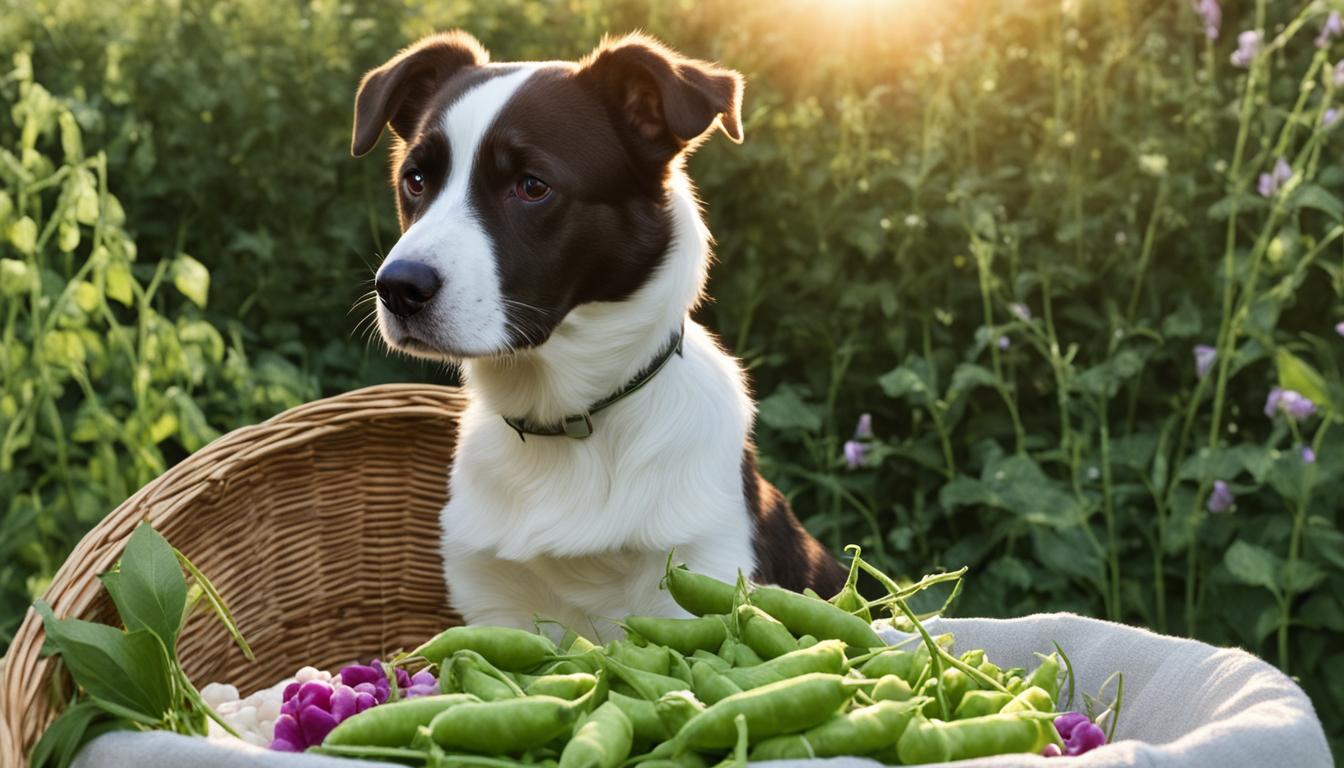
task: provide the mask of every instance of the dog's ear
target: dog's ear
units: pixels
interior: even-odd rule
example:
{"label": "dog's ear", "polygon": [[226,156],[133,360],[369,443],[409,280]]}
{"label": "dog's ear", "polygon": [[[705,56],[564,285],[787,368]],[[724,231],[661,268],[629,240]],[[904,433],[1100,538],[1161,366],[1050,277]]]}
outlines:
{"label": "dog's ear", "polygon": [[633,34],[614,40],[604,41],[581,65],[579,77],[586,79],[596,87],[612,114],[615,125],[638,145],[649,160],[664,163],[696,142],[717,124],[730,139],[740,143],[743,138],[740,113],[744,78],[739,73],[705,62],[683,57],[648,36]]}
{"label": "dog's ear", "polygon": [[463,68],[482,65],[489,61],[488,53],[473,36],[459,30],[428,36],[402,51],[383,65],[367,73],[361,82],[356,98],[352,142],[352,154],[357,157],[367,154],[376,144],[384,125],[388,125],[402,139],[408,138],[415,129],[437,87]]}

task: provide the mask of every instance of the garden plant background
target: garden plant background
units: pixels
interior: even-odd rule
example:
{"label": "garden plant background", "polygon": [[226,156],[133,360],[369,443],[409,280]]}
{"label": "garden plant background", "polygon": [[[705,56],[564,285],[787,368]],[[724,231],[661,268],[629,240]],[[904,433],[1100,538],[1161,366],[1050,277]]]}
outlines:
{"label": "garden plant background", "polygon": [[359,75],[420,34],[459,25],[477,35],[498,59],[580,57],[606,33],[642,28],[688,54],[723,62],[748,76],[744,146],[712,141],[691,162],[718,242],[710,302],[698,314],[749,366],[759,400],[763,468],[828,544],[859,543],[883,568],[913,576],[939,568],[972,567],[957,613],[1005,616],[1064,609],[1249,648],[1302,680],[1340,753],[1344,730],[1344,435],[1344,222],[1343,115],[1344,3],[1252,0],[686,0],[447,0],[432,3],[311,0],[0,0],[0,608],[0,648],[80,535],[134,490],[219,434],[309,399],[387,380],[452,381],[451,371],[386,356],[366,323],[371,273],[397,235],[384,161],[348,157],[351,102]]}

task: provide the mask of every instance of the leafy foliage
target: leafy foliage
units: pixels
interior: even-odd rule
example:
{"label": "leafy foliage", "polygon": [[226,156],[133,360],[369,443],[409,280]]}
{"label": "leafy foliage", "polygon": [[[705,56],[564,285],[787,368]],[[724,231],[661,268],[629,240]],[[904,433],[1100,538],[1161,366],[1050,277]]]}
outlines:
{"label": "leafy foliage", "polygon": [[[1344,736],[1344,602],[1344,445],[1340,323],[1344,318],[1344,226],[1335,69],[1344,41],[1313,42],[1335,2],[1226,3],[1219,37],[1210,40],[1191,2],[919,0],[903,3],[455,0],[436,4],[42,0],[6,9],[0,52],[30,51],[46,101],[23,66],[3,84],[6,207],[0,285],[24,285],[5,335],[0,428],[16,435],[0,485],[7,506],[0,583],[9,617],[56,564],[76,534],[128,493],[212,434],[315,394],[391,378],[430,379],[432,372],[361,349],[351,308],[396,229],[379,162],[347,158],[350,99],[359,74],[419,34],[459,25],[476,33],[499,60],[580,57],[605,33],[641,27],[689,54],[721,61],[747,74],[746,145],[709,142],[691,161],[718,244],[710,303],[699,314],[752,369],[763,466],[827,543],[857,542],[885,571],[914,573],[971,566],[961,611],[995,616],[1068,609],[1253,649],[1301,679],[1336,740]],[[1264,407],[1272,387],[1299,392],[1317,408],[1301,421]],[[861,438],[862,464],[849,469],[843,448],[859,413],[872,413],[876,438]],[[1240,30],[1264,29],[1263,49],[1242,69],[1228,61]],[[1257,186],[1281,158],[1292,174],[1267,196]],[[1195,347],[1212,348],[1209,370],[1196,369]],[[95,237],[109,251],[106,264],[90,258]],[[69,154],[81,142],[104,153]]]}

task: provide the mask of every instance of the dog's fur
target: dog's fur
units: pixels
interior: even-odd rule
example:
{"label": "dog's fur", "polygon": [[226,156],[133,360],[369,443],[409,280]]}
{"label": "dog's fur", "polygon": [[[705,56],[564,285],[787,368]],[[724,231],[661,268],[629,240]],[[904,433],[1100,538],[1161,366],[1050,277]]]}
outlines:
{"label": "dog's fur", "polygon": [[[379,270],[380,282],[399,261],[428,266],[439,284],[414,295],[413,311],[389,299],[397,287],[380,285],[379,327],[388,345],[417,355],[460,363],[471,401],[461,417],[459,445],[450,479],[451,499],[442,515],[445,574],[453,603],[468,622],[526,627],[541,615],[591,635],[613,634],[596,617],[683,614],[658,585],[669,550],[693,569],[731,582],[740,569],[758,580],[831,595],[844,581],[841,567],[800,525],[780,493],[758,476],[750,435],[754,412],[741,369],[709,332],[686,317],[703,296],[711,243],[683,165],[686,155],[716,127],[740,142],[740,75],[680,56],[644,36],[607,41],[581,62],[491,64],[479,43],[461,31],[423,39],[365,77],[356,100],[353,153],[370,152],[386,124],[393,131],[392,168],[403,234]],[[594,433],[586,439],[518,435],[501,415],[546,425],[586,409],[644,371],[684,323],[684,350],[641,389],[593,417]],[[549,185],[550,194],[531,202],[527,176]]]}

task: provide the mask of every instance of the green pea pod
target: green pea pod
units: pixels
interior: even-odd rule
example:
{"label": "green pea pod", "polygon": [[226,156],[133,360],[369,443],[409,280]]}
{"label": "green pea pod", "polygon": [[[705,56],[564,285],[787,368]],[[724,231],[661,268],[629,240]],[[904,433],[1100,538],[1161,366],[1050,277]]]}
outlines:
{"label": "green pea pod", "polygon": [[484,672],[468,662],[462,665],[462,669],[455,669],[458,665],[455,661],[454,668],[450,673],[449,684],[450,688],[472,695],[482,701],[494,701],[517,698],[517,694],[508,685]]}
{"label": "green pea pod", "polygon": [[899,676],[892,674],[879,678],[871,691],[870,696],[874,701],[894,701],[899,702],[911,699],[914,693],[909,683]]}
{"label": "green pea pod", "polygon": [[447,629],[424,644],[410,652],[409,657],[421,657],[435,664],[459,651],[470,650],[477,652],[498,669],[513,671],[525,671],[535,667],[557,652],[556,646],[545,636],[511,628],[478,626],[460,626]]}
{"label": "green pea pod", "polygon": [[815,645],[819,642],[815,636],[808,634],[810,635],[804,635],[798,638],[797,648],[801,649],[811,647]]}
{"label": "green pea pod", "polygon": [[986,675],[1002,684],[1007,681],[1002,669],[992,662],[986,660],[977,666],[977,669]]}
{"label": "green pea pod", "polygon": [[672,566],[670,557],[663,584],[676,603],[691,614],[702,617],[713,614],[728,614],[733,610],[735,586],[710,577],[689,571],[684,565]]}
{"label": "green pea pod", "polygon": [[677,678],[633,668],[612,658],[608,658],[605,662],[607,668],[628,685],[641,697],[652,701],[665,694],[673,691],[686,690],[689,684]]}
{"label": "green pea pod", "polygon": [[659,645],[638,646],[628,642],[612,642],[603,647],[607,657],[612,658],[627,666],[635,669],[666,676],[669,671],[669,648]]}
{"label": "green pea pod", "polygon": [[1038,686],[1031,686],[1023,690],[1006,703],[1001,711],[1007,713],[1028,711],[1047,712],[1055,711],[1055,698],[1045,689]]}
{"label": "green pea pod", "polygon": [[691,669],[686,657],[679,653],[674,651],[669,654],[669,676],[680,680],[689,687],[692,682]]}
{"label": "green pea pod", "polygon": [[708,768],[708,763],[698,752],[688,751],[674,757],[645,760],[638,764],[640,768]]}
{"label": "green pea pod", "polygon": [[659,718],[653,701],[627,696],[615,691],[608,693],[608,701],[621,709],[632,724],[634,737],[636,741],[656,743],[664,741],[672,736]]}
{"label": "green pea pod", "polygon": [[871,624],[872,619],[867,600],[858,592],[857,583],[860,561],[860,552],[858,546],[851,546],[854,550],[849,573],[842,588],[829,602],[844,611],[860,618]]}
{"label": "green pea pod", "polygon": [[683,654],[692,654],[696,649],[713,650],[720,646],[728,633],[721,619],[711,616],[684,619],[638,616],[629,616],[622,622],[651,642],[671,648]]}
{"label": "green pea pod", "polygon": [[808,673],[843,674],[848,669],[844,650],[845,644],[838,640],[827,640],[809,648],[796,650],[756,666],[729,670],[722,674],[744,691]]}
{"label": "green pea pod", "polygon": [[798,642],[785,626],[765,612],[753,605],[743,604],[737,608],[736,616],[738,624],[738,631],[742,641],[763,660],[776,658],[798,648]]}
{"label": "green pea pod", "polygon": [[974,680],[964,672],[954,667],[947,667],[942,673],[940,683],[943,693],[944,700],[948,708],[941,719],[951,719],[963,697],[967,692],[976,688]]}
{"label": "green pea pod", "polygon": [[953,719],[959,720],[999,713],[1014,698],[1009,694],[998,691],[984,690],[973,690],[965,693],[960,702],[954,711]]}
{"label": "green pea pod", "polygon": [[826,602],[773,586],[761,586],[750,591],[750,602],[778,620],[795,635],[810,634],[822,639],[838,639],[851,646],[864,649],[880,647],[885,645],[866,621]]}
{"label": "green pea pod", "polygon": [[680,731],[683,726],[693,718],[706,709],[706,705],[702,702],[690,691],[676,691],[664,695],[654,702],[655,711],[658,717],[668,732],[674,734]]}
{"label": "green pea pod", "polygon": [[439,714],[457,705],[480,701],[475,696],[457,693],[404,699],[370,708],[339,723],[324,739],[323,745],[402,747],[411,743],[420,726],[428,725]]}
{"label": "green pea pod", "polygon": [[571,673],[573,674],[548,675],[534,678],[522,687],[527,695],[547,695],[569,700],[573,700],[585,694],[596,686],[597,680],[595,676],[587,673]]}
{"label": "green pea pod", "polygon": [[904,679],[907,683],[912,682],[911,671],[916,658],[915,654],[904,650],[895,649],[882,652],[860,665],[860,669],[865,676],[876,679],[889,675],[894,675]]}
{"label": "green pea pod", "polygon": [[562,751],[559,762],[559,768],[617,768],[629,756],[633,740],[633,727],[631,721],[618,706],[610,702],[606,702],[596,708],[579,726]]}
{"label": "green pea pod", "polygon": [[1026,678],[1025,685],[1028,689],[1033,686],[1044,689],[1050,696],[1053,701],[1058,697],[1059,685],[1060,660],[1056,653],[1052,653],[1047,656],[1042,657],[1042,663]]}
{"label": "green pea pod", "polygon": [[1009,714],[994,714],[975,718],[945,722],[916,717],[908,726],[898,742],[898,754],[901,761],[908,764],[938,763],[1003,754],[1020,753],[1038,754],[1051,741],[1046,729],[1054,730],[1048,721]]}
{"label": "green pea pod", "polygon": [[982,649],[975,649],[967,651],[961,655],[960,660],[969,666],[977,667],[985,661],[985,651]]}
{"label": "green pea pod", "polygon": [[738,667],[746,667],[760,665],[764,661],[757,653],[744,643],[730,637],[719,648],[718,655],[730,662],[731,666]]}
{"label": "green pea pod", "polygon": [[882,701],[832,718],[802,733],[774,737],[757,744],[750,754],[751,761],[783,759],[805,759],[845,755],[866,755],[897,744],[907,725],[917,714],[920,702]]}
{"label": "green pea pod", "polygon": [[586,697],[573,702],[551,696],[530,696],[530,697],[488,702],[460,704],[436,716],[430,724],[431,739],[442,748],[492,755],[519,752],[540,746],[570,731],[586,703]]}
{"label": "green pea pod", "polygon": [[717,654],[706,651],[696,651],[691,657],[691,661],[700,661],[709,665],[717,671],[725,671],[732,666],[731,661],[726,660]]}
{"label": "green pea pod", "polygon": [[700,700],[711,705],[732,695],[742,692],[742,689],[705,661],[697,660],[692,663],[693,691]]}
{"label": "green pea pod", "polygon": [[575,634],[571,641],[564,646],[566,655],[576,655],[586,653],[590,651],[596,650],[600,647],[582,635]]}
{"label": "green pea pod", "polygon": [[1025,681],[1020,675],[1012,675],[1004,683],[1005,688],[1011,693],[1016,695],[1026,688]]}
{"label": "green pea pod", "polygon": [[813,673],[767,685],[730,696],[709,707],[686,724],[673,739],[677,749],[717,750],[732,748],[738,741],[738,730],[734,720],[739,715],[744,716],[751,741],[759,742],[774,736],[808,729],[827,720],[838,712],[864,683],[831,674]]}

